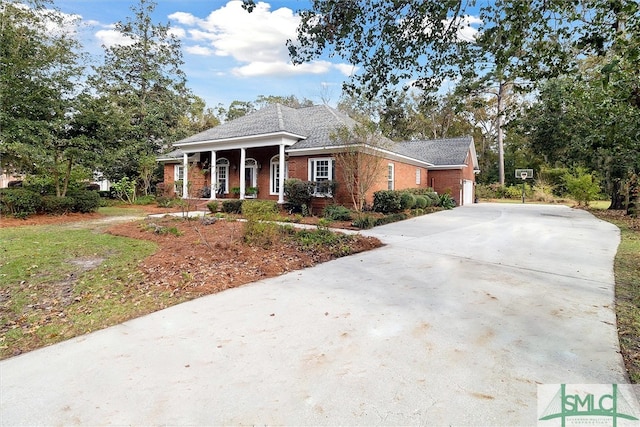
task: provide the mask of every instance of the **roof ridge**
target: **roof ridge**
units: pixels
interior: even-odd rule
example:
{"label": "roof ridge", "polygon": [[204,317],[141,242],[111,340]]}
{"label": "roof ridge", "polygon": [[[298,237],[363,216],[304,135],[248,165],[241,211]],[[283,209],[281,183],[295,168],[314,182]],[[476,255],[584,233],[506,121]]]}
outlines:
{"label": "roof ridge", "polygon": [[276,103],[276,105],[278,121],[279,130],[284,130],[284,120],[282,111],[280,103]]}

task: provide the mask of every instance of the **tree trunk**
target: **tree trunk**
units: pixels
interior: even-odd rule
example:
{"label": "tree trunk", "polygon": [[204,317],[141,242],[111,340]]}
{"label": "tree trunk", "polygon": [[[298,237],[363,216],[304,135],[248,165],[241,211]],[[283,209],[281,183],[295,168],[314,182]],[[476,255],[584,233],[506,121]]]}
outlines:
{"label": "tree trunk", "polygon": [[621,180],[615,178],[612,183],[611,191],[610,195],[611,203],[608,209],[613,210],[620,210],[624,209],[625,201],[625,196],[622,192]]}
{"label": "tree trunk", "polygon": [[627,215],[629,215],[635,218],[637,217],[638,211],[639,195],[638,176],[637,174],[633,174],[630,179],[628,188],[629,188],[626,210]]}

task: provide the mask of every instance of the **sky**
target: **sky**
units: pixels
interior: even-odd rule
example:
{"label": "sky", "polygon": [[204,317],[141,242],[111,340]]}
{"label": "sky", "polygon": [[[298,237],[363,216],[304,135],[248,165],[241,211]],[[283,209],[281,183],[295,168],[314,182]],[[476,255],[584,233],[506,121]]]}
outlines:
{"label": "sky", "polygon": [[[153,17],[155,23],[170,24],[172,32],[181,39],[184,64],[181,69],[186,73],[190,89],[211,107],[221,104],[226,108],[234,100],[253,101],[260,95],[296,96],[300,100],[307,98],[318,104],[328,99],[329,104],[336,105],[340,97],[342,84],[356,68],[336,58],[321,58],[317,61],[296,66],[291,65],[285,43],[287,39],[295,39],[299,18],[297,11],[308,6],[308,0],[269,0],[260,3],[251,14],[241,8],[241,0],[158,0]],[[130,7],[136,0],[54,0],[55,7],[65,14],[76,15],[80,18],[78,34],[85,50],[99,61],[103,51],[101,45],[111,45],[119,42],[118,33],[113,30],[113,24],[132,15]]]}

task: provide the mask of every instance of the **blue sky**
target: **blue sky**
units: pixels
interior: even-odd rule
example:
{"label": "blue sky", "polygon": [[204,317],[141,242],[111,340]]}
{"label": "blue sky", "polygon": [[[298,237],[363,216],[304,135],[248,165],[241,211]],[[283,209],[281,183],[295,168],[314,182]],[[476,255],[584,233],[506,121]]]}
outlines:
{"label": "blue sky", "polygon": [[[274,0],[258,3],[258,7],[250,14],[241,8],[241,2],[236,0],[158,0],[153,22],[170,23],[174,33],[181,39],[185,64],[181,67],[186,72],[189,86],[195,94],[203,98],[211,108],[220,103],[227,107],[232,100],[253,101],[260,95],[295,95],[300,99],[307,98],[319,104],[328,97],[330,104],[336,105],[341,93],[341,85],[355,69],[338,58],[322,58],[315,62],[294,67],[289,60],[285,42],[288,38],[295,38],[295,30],[299,21],[297,11],[306,7],[309,3],[304,0]],[[98,59],[102,52],[101,46],[119,42],[117,35],[111,28],[114,23],[132,15],[130,7],[135,0],[55,0],[54,4],[61,12],[81,17],[79,35],[86,51]]]}

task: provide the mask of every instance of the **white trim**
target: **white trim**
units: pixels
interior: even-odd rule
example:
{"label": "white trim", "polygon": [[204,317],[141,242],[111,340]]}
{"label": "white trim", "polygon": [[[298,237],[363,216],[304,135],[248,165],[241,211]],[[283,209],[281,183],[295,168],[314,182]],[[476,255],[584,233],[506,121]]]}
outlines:
{"label": "white trim", "polygon": [[220,168],[225,170],[225,184],[223,190],[223,194],[229,194],[229,179],[230,161],[226,157],[222,157],[217,159],[215,166],[216,171],[215,175],[216,183],[216,189],[217,191],[220,181],[219,176],[220,176],[219,172]]}
{"label": "white trim", "polygon": [[[174,147],[184,149],[191,149],[197,147],[205,147],[214,148],[219,151],[221,150],[247,148],[251,148],[284,144],[287,145],[292,145],[301,140],[306,139],[306,136],[299,135],[287,132],[275,132],[271,133],[245,136],[189,142],[177,142],[173,144]],[[200,148],[191,152],[202,151]]]}
{"label": "white trim", "polygon": [[394,163],[388,163],[387,168],[387,189],[390,190],[395,190],[395,167]]}
{"label": "white trim", "polygon": [[[317,162],[322,161],[328,161],[327,170],[327,178],[323,177],[319,182],[325,181],[333,181],[335,178],[335,157],[326,156],[324,157],[316,157],[308,159],[308,181],[313,182],[318,182],[317,175]],[[330,196],[330,193],[322,193],[315,191],[318,189],[314,189],[314,196]]]}
{"label": "white trim", "polygon": [[[276,172],[274,168],[277,167],[278,169],[278,175],[280,175],[280,155],[275,155],[270,159],[269,166],[269,195],[280,195],[279,187],[275,192],[274,189],[276,182]],[[285,161],[284,174],[282,178],[278,177],[278,178],[282,184],[288,177],[288,163],[285,155]]]}
{"label": "white trim", "polygon": [[415,183],[416,185],[420,185],[421,183],[421,170],[420,168],[416,168],[415,177],[416,178]]}

